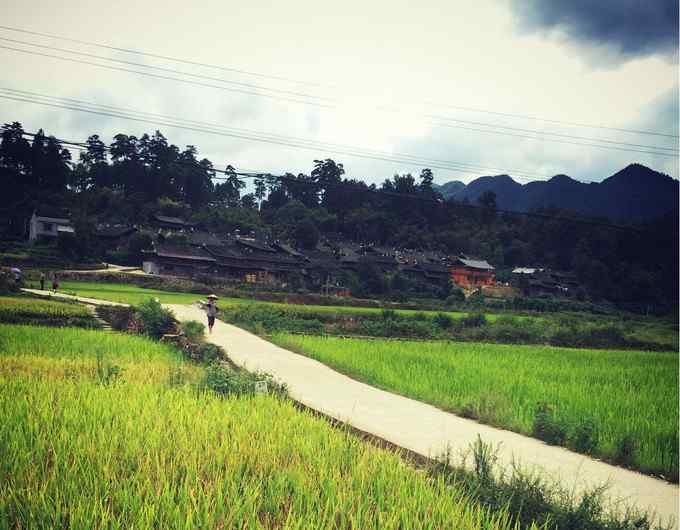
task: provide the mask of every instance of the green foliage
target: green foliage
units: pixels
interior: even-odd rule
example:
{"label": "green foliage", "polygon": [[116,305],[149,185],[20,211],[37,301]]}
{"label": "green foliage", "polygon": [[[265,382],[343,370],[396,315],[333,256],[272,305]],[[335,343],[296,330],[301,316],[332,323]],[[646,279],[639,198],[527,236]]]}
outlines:
{"label": "green foliage", "polygon": [[205,334],[205,325],[202,323],[197,321],[193,321],[182,321],[180,324],[180,328],[181,332],[185,335],[187,339],[193,342],[200,342],[204,340]]}
{"label": "green foliage", "polygon": [[563,445],[566,439],[567,435],[565,428],[560,422],[555,419],[553,408],[546,403],[539,403],[534,414],[534,421],[532,431],[533,436],[542,440],[551,445]]}
{"label": "green foliage", "polygon": [[206,367],[204,379],[201,384],[201,388],[208,390],[223,396],[237,395],[235,396],[252,395],[261,391],[279,397],[287,397],[288,393],[287,386],[283,383],[278,382],[269,374],[262,372],[249,372],[242,370],[235,370],[222,362],[212,362]]}
{"label": "green foliage", "polygon": [[433,319],[435,324],[443,329],[450,329],[454,326],[454,321],[452,317],[445,313],[437,313]]}
{"label": "green foliage", "polygon": [[[518,528],[530,528],[533,524],[545,530],[660,530],[668,528],[653,522],[654,515],[634,509],[623,511],[608,506],[607,485],[596,485],[576,496],[563,486],[539,473],[527,470],[517,464],[508,469],[500,469],[497,463],[498,448],[478,437],[460,462],[454,460],[448,451],[436,458],[436,463],[428,469],[433,478],[442,478],[453,487],[459,488],[481,505],[492,512],[506,509]],[[466,465],[471,454],[472,466]]]}
{"label": "green foliage", "polygon": [[159,338],[175,329],[175,320],[171,311],[162,307],[162,305],[156,299],[149,299],[135,306],[134,313],[136,318],[141,325],[143,333],[155,338]]}
{"label": "green foliage", "polygon": [[592,454],[596,449],[598,445],[598,438],[596,424],[590,419],[584,419],[577,424],[574,431],[573,437],[570,444],[577,452],[588,454]]}
{"label": "green foliage", "polygon": [[487,324],[486,314],[481,313],[476,313],[462,318],[460,321],[462,328],[474,328],[483,326]]}

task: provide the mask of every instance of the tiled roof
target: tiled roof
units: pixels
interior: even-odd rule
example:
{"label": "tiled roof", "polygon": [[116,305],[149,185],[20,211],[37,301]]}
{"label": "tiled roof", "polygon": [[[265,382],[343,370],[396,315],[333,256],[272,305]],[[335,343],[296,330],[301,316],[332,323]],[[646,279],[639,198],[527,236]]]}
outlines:
{"label": "tiled roof", "polygon": [[237,238],[235,242],[248,248],[265,252],[274,253],[277,251],[265,243],[254,240]]}
{"label": "tiled roof", "polygon": [[214,257],[200,247],[167,245],[163,244],[158,244],[155,248],[155,254],[160,257],[182,259],[186,259],[198,261],[212,262],[216,261]]}
{"label": "tiled roof", "polygon": [[467,267],[484,270],[494,270],[494,267],[489,264],[486,260],[474,260],[470,259],[458,258],[458,261]]}

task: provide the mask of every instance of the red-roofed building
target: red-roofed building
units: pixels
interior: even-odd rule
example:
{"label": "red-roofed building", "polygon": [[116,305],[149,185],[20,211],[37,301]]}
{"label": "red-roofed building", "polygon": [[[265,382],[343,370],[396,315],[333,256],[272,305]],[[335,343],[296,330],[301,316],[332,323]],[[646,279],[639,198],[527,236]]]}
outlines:
{"label": "red-roofed building", "polygon": [[449,269],[451,279],[455,284],[466,287],[482,286],[487,285],[495,285],[495,280],[494,267],[484,260],[474,260],[460,257],[455,260],[453,264]]}

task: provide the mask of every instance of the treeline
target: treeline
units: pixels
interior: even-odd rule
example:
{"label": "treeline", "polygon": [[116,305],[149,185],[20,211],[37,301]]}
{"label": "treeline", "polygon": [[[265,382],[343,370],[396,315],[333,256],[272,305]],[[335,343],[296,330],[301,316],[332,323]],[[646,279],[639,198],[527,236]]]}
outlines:
{"label": "treeline", "polygon": [[[434,174],[425,168],[418,175],[398,174],[378,185],[346,177],[343,165],[330,159],[314,161],[309,174],[286,173],[282,178],[255,178],[249,190],[230,165],[218,170],[191,145],[181,149],[167,140],[159,131],[137,137],[118,133],[108,146],[96,135],[89,136],[77,161],[57,140],[42,133],[27,137],[19,123],[4,125],[0,142],[0,177],[8,184],[0,199],[7,235],[22,236],[25,232],[27,218],[37,205],[59,205],[70,209],[84,237],[95,222],[145,223],[154,212],[184,216],[201,223],[207,230],[219,232],[251,231],[292,242],[302,249],[313,249],[324,235],[380,245],[468,254],[489,260],[497,269],[501,281],[514,266],[539,265],[559,270],[574,270],[584,287],[581,297],[608,300],[633,308],[668,306],[678,301],[678,226],[675,218],[660,219],[623,230],[568,220],[576,214],[555,210],[542,212],[553,217],[546,219],[497,212],[493,193],[484,194],[476,205],[445,201],[433,188]],[[363,286],[367,294],[382,295],[389,291],[394,278],[375,278],[375,271],[368,271],[372,284]]]}

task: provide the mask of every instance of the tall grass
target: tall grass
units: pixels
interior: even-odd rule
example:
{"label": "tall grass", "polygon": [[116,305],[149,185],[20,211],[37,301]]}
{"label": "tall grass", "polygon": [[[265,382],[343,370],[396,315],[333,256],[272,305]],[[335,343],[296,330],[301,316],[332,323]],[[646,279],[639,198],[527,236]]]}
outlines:
{"label": "tall grass", "polygon": [[[515,528],[506,509],[490,512],[470,500],[442,477],[431,477],[405,465],[397,455],[371,446],[296,408],[290,402],[267,395],[226,398],[184,383],[175,370],[182,365],[180,352],[144,338],[92,331],[0,325],[0,526],[23,528],[462,528],[474,530],[502,530]],[[102,362],[117,366],[116,377],[102,380]],[[99,377],[72,369],[76,366],[97,366]]]}
{"label": "tall grass", "polygon": [[573,349],[539,346],[517,346],[473,343],[386,341],[276,334],[273,338],[278,344],[299,351],[370,384],[391,390],[485,422],[527,434],[544,435],[547,441],[565,444],[573,449],[592,453],[646,472],[662,474],[677,481],[678,470],[678,353]]}
{"label": "tall grass", "polygon": [[97,323],[92,314],[82,305],[60,301],[46,300],[20,295],[14,296],[0,296],[0,323],[20,323],[33,324],[40,323],[49,325],[62,326],[97,327]]}

